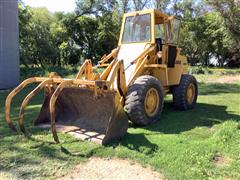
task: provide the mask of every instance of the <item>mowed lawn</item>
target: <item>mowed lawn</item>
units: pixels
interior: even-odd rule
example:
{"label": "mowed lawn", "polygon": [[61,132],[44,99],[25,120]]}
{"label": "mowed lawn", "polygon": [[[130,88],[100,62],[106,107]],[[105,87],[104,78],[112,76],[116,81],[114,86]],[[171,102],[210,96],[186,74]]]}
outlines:
{"label": "mowed lawn", "polygon": [[[145,127],[136,127],[131,124],[126,136],[120,142],[116,142],[105,147],[93,143],[77,140],[67,135],[59,134],[60,138],[61,144],[54,144],[51,133],[47,130],[43,130],[33,127],[31,122],[36,118],[41,106],[43,93],[37,95],[31,102],[27,109],[25,118],[28,131],[32,134],[31,139],[27,139],[20,133],[14,133],[6,127],[4,116],[4,104],[6,96],[9,92],[0,92],[0,179],[18,178],[19,179],[49,179],[53,179],[71,171],[77,164],[82,163],[92,156],[103,157],[115,157],[125,159],[145,165],[150,166],[155,170],[160,172],[167,179],[240,179],[240,84],[237,80],[234,84],[229,84],[211,81],[204,84],[206,78],[220,78],[213,75],[202,75],[198,76],[199,82],[199,95],[197,107],[193,110],[183,112],[174,110],[171,101],[171,95],[167,96],[161,120],[155,124]],[[32,88],[28,88],[22,93],[14,99],[12,109],[12,118],[16,123],[21,102],[26,94]]]}

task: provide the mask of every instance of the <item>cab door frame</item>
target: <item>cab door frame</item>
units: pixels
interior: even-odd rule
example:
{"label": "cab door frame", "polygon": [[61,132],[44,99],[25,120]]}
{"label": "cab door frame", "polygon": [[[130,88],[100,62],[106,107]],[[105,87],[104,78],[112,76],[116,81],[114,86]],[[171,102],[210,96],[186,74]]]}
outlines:
{"label": "cab door frame", "polygon": [[[180,19],[173,16],[172,16],[168,18],[167,18],[165,22],[166,42],[166,49],[167,56],[166,54],[167,60],[167,67],[170,68],[174,68],[175,66],[177,56],[178,52],[178,48],[180,31],[181,22]],[[176,27],[175,26],[174,22],[177,22]],[[178,29],[175,29],[176,28]]]}

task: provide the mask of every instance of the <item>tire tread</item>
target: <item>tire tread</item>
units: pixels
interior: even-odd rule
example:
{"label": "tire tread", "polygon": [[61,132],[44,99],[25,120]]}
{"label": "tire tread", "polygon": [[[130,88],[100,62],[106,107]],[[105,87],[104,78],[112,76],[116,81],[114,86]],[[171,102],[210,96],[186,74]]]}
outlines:
{"label": "tire tread", "polygon": [[[141,76],[135,80],[135,82],[129,87],[128,92],[126,97],[125,106],[124,108],[127,114],[132,122],[137,125],[144,126],[154,122],[159,119],[162,112],[163,106],[163,90],[162,86],[160,82],[157,78],[147,75],[143,75],[145,76]],[[154,85],[158,87],[159,97],[160,99],[159,112],[155,115],[160,116],[150,120],[149,119],[145,112],[144,103],[146,92],[152,85]]]}

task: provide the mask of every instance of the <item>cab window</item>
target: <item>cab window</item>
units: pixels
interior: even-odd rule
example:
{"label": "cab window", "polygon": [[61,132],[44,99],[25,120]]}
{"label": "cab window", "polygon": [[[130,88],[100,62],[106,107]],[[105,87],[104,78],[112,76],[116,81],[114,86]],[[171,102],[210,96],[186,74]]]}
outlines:
{"label": "cab window", "polygon": [[170,27],[171,27],[170,21],[168,22],[167,29],[168,39],[168,43],[177,45],[178,43],[179,36],[180,24],[181,24],[179,19],[175,19],[173,20],[172,31]]}
{"label": "cab window", "polygon": [[155,34],[156,39],[157,39],[161,38],[164,43],[165,41],[165,40],[164,25],[162,24],[156,24],[155,26],[155,30],[156,36]]}
{"label": "cab window", "polygon": [[125,25],[123,34],[122,43],[126,43],[141,42],[149,42],[151,39],[151,15],[149,14],[145,14],[143,15],[131,16],[127,17],[125,21]]}

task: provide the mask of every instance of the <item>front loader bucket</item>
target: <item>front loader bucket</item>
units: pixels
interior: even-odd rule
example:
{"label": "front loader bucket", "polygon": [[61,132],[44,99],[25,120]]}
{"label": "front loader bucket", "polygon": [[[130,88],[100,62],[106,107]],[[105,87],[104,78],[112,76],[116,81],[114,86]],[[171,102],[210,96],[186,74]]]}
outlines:
{"label": "front loader bucket", "polygon": [[[128,127],[128,119],[126,115],[120,102],[120,99],[116,92],[105,92],[101,97],[97,98],[94,95],[94,91],[90,89],[86,89],[77,87],[69,87],[62,90],[57,98],[55,105],[55,112],[56,130],[59,132],[63,132],[71,134],[75,137],[86,140],[91,141],[97,142],[101,144],[107,144],[112,140],[121,138],[126,132]],[[49,105],[50,104],[50,100],[53,94],[46,93],[44,102],[39,115],[35,122],[35,125],[48,128],[50,127],[51,117]]]}

